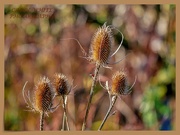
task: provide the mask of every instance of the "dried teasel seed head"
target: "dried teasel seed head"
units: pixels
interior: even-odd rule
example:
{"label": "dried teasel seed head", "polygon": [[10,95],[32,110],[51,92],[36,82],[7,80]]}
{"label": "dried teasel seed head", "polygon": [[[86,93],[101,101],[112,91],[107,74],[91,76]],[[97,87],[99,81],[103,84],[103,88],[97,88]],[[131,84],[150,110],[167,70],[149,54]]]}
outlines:
{"label": "dried teasel seed head", "polygon": [[44,112],[49,112],[52,106],[52,101],[53,93],[52,88],[50,82],[50,80],[46,77],[41,77],[35,88],[34,97],[34,106],[35,110],[41,113]]}
{"label": "dried teasel seed head", "polygon": [[56,73],[54,76],[54,82],[53,83],[55,90],[57,96],[68,95],[70,91],[69,84],[68,86],[68,81],[66,76],[60,73]]}
{"label": "dried teasel seed head", "polygon": [[96,33],[95,33],[93,38],[91,42],[91,59],[92,61],[97,63],[101,65],[106,65],[110,56],[112,43],[112,32],[110,27],[105,25],[107,24],[105,23],[102,27],[98,29]]}
{"label": "dried teasel seed head", "polygon": [[121,94],[119,95],[124,95],[129,93],[127,90],[127,77],[125,72],[121,71],[118,71],[113,75],[112,80],[111,93],[112,95],[116,95]]}

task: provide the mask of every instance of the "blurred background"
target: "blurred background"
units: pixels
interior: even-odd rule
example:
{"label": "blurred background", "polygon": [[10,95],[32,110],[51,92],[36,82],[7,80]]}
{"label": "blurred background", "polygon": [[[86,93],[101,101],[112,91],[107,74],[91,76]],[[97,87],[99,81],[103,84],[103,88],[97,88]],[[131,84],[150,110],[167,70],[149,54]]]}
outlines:
{"label": "blurred background", "polygon": [[[5,44],[4,51],[5,71],[4,82],[5,87],[4,130],[18,131],[35,130],[39,130],[39,114],[27,111],[26,105],[22,96],[22,88],[27,80],[26,93],[29,89],[32,99],[34,87],[40,76],[47,76],[52,82],[54,73],[60,72],[66,75],[70,82],[74,79],[74,88],[68,96],[68,112],[69,122],[71,130],[81,130],[92,79],[90,74],[93,74],[95,65],[87,60],[83,58],[83,54],[77,41],[68,38],[72,38],[77,39],[88,54],[91,40],[97,29],[107,22],[107,25],[112,25],[124,34],[124,40],[121,48],[111,60],[112,63],[128,55],[124,60],[117,64],[109,65],[112,69],[100,68],[99,79],[103,85],[107,80],[111,85],[111,78],[113,73],[119,70],[125,70],[128,75],[128,83],[129,87],[133,84],[135,76],[137,76],[137,80],[130,95],[119,97],[112,112],[117,111],[109,117],[102,130],[174,130],[176,117],[175,114],[175,78],[176,74],[175,69],[176,62],[175,53],[176,22],[175,5],[5,5],[4,10]],[[87,122],[87,130],[97,130],[105,115],[109,106],[109,100],[108,93],[97,83],[92,103]],[[62,120],[63,110],[61,105],[56,111],[45,118],[44,130],[60,130],[62,125]],[[113,30],[114,43],[113,50],[117,48],[122,39],[121,35],[117,30]],[[55,101],[54,106],[58,102]]]}

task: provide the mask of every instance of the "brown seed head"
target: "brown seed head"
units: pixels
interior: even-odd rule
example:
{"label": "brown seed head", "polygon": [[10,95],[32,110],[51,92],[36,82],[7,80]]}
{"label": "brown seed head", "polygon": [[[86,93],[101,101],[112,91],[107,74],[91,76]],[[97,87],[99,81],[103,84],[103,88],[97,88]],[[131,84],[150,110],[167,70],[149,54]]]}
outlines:
{"label": "brown seed head", "polygon": [[118,95],[118,94],[122,95],[126,94],[127,87],[127,83],[126,76],[125,72],[121,71],[119,71],[115,73],[112,78],[112,82],[111,93],[113,95]]}
{"label": "brown seed head", "polygon": [[56,95],[60,96],[64,95],[68,95],[70,90],[69,87],[68,83],[67,78],[65,75],[58,73],[59,74],[55,74],[54,79],[54,80],[53,84],[56,92]]}
{"label": "brown seed head", "polygon": [[42,79],[41,77],[37,85],[36,86],[34,94],[34,104],[35,110],[41,113],[42,112],[49,112],[51,107],[52,107],[52,98],[53,94],[52,89],[50,82],[50,80],[48,78],[44,77]]}
{"label": "brown seed head", "polygon": [[96,33],[95,33],[91,43],[91,57],[92,61],[93,61],[102,65],[106,65],[108,61],[111,51],[112,41],[112,32],[110,27],[105,24],[100,28],[98,29]]}

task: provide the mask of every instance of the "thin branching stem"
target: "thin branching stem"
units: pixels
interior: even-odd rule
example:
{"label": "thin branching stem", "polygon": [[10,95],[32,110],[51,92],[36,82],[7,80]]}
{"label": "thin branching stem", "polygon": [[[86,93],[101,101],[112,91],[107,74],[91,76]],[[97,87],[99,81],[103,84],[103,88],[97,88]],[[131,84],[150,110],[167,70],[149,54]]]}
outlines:
{"label": "thin branching stem", "polygon": [[65,129],[65,113],[64,111],[63,116],[62,129],[60,130],[64,131]]}
{"label": "thin branching stem", "polygon": [[117,97],[116,95],[112,97],[112,103],[111,103],[107,112],[98,130],[99,132],[101,130],[105,123],[114,105],[116,101]]}
{"label": "thin branching stem", "polygon": [[94,94],[94,89],[97,78],[98,73],[100,68],[100,64],[96,63],[95,73],[94,74],[93,81],[91,87],[89,100],[87,106],[85,115],[82,127],[82,131],[84,131],[86,127],[86,123],[89,111],[92,100],[92,98]]}
{"label": "thin branching stem", "polygon": [[44,127],[43,129],[44,123],[44,112],[40,113],[40,131],[43,131]]}
{"label": "thin branching stem", "polygon": [[68,122],[67,113],[66,107],[66,103],[65,99],[66,101],[65,97],[66,99],[65,95],[62,96],[63,100],[63,107],[64,111],[63,118],[62,130],[65,130],[65,122],[66,124],[67,130],[69,131],[70,130]]}

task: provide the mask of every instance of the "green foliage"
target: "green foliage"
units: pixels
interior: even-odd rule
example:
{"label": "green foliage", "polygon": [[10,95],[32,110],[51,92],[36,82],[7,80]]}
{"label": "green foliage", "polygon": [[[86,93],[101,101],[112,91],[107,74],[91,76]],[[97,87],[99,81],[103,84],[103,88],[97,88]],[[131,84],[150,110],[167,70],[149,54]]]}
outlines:
{"label": "green foliage", "polygon": [[[174,98],[175,94],[174,84],[175,80],[175,67],[172,65],[167,65],[167,67],[162,67],[156,75],[157,76],[154,76],[149,84],[145,90],[141,106],[141,109],[143,120],[147,128],[151,128],[156,129],[161,128],[163,119],[172,119],[172,108],[170,105],[171,98]],[[172,125],[169,125],[171,129],[172,129]],[[171,87],[168,87],[169,84],[173,83],[169,86]],[[167,91],[171,91],[171,93],[169,92]]]}

